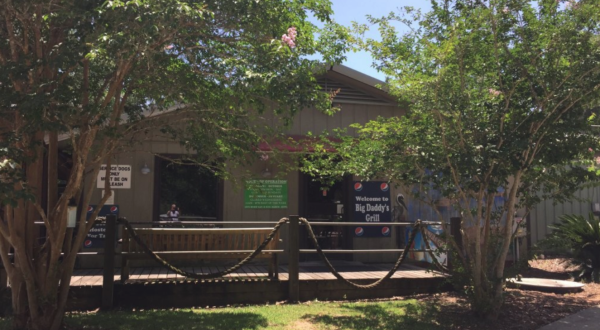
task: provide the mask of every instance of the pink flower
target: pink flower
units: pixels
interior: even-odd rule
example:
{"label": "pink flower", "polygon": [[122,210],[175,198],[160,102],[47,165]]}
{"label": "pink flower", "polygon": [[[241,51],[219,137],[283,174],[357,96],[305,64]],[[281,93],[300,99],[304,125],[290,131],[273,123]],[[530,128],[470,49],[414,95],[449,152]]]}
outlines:
{"label": "pink flower", "polygon": [[595,151],[591,148],[589,148],[588,150],[589,152],[593,152]]}
{"label": "pink flower", "polygon": [[288,32],[287,34],[283,34],[281,38],[282,42],[286,44],[291,48],[295,47],[295,40],[297,35],[297,31],[295,27],[291,27],[286,31]]}
{"label": "pink flower", "polygon": [[495,97],[500,95],[501,93],[501,92],[492,88],[491,88],[488,90],[491,95]]}
{"label": "pink flower", "polygon": [[288,28],[287,32],[291,39],[295,41],[295,39],[297,35],[297,31],[295,27],[291,27],[289,28]]}
{"label": "pink flower", "polygon": [[170,44],[172,45],[165,46],[164,50],[165,48],[165,50],[169,50],[174,48],[174,45]]}

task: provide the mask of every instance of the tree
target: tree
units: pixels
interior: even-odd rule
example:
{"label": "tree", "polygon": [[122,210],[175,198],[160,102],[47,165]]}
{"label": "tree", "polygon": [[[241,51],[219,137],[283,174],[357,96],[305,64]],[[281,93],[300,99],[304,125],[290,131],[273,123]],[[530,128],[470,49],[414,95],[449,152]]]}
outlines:
{"label": "tree", "polygon": [[[159,130],[195,153],[194,160],[213,171],[225,173],[225,162],[248,162],[247,152],[253,149],[265,130],[258,116],[268,111],[288,121],[299,109],[312,106],[331,111],[329,95],[320,92],[313,75],[322,67],[319,62],[307,59],[308,55],[320,54],[327,63],[337,63],[344,46],[344,30],[330,21],[330,3],[325,0],[302,1],[278,0],[254,1],[189,0],[101,1],[97,0],[25,1],[4,0],[0,9],[0,195],[2,213],[0,220],[0,256],[11,283],[14,329],[57,329],[61,325],[76,255],[93,222],[86,222],[86,206],[79,211],[76,231],[72,236],[66,228],[68,207],[71,200],[89,205],[93,187],[82,185],[86,177],[96,178],[102,163],[110,165],[112,155],[134,147],[148,131]],[[66,150],[72,155],[72,167],[63,193],[59,196],[56,189],[59,133],[68,137]],[[48,164],[48,204],[42,205],[43,169],[44,154]],[[39,240],[35,220],[43,221],[46,235]],[[327,24],[321,30],[308,21],[309,14]],[[103,205],[111,193],[107,181],[107,193],[98,204]]]}
{"label": "tree", "polygon": [[[459,249],[455,241],[449,241],[468,277],[472,308],[482,316],[496,318],[503,300],[506,258],[514,234],[516,210],[531,206],[542,198],[553,197],[564,200],[583,184],[597,180],[596,173],[577,163],[584,159],[591,160],[598,145],[597,134],[591,124],[597,122],[597,113],[590,108],[598,100],[600,83],[600,49],[596,40],[600,26],[600,8],[597,1],[567,1],[492,0],[486,1],[432,1],[432,10],[424,14],[410,8],[380,19],[370,18],[371,23],[379,25],[381,40],[359,40],[359,45],[371,52],[377,68],[388,76],[387,87],[410,111],[402,118],[380,119],[355,127],[359,137],[339,136],[344,140],[335,146],[336,154],[318,153],[304,165],[304,170],[323,177],[353,174],[364,178],[385,177],[408,188],[407,192],[432,205],[436,202],[430,191],[437,191],[449,199],[462,216],[464,249]],[[398,21],[409,26],[409,33],[400,36],[393,26]],[[504,196],[504,205],[493,205],[496,196]]]}

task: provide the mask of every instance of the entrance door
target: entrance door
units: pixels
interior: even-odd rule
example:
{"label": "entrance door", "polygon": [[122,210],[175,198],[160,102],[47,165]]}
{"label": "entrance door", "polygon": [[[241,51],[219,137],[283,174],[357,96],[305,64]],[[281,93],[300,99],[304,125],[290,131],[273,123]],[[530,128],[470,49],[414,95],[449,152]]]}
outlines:
{"label": "entrance door", "polygon": [[[306,218],[311,222],[347,222],[349,218],[349,194],[351,182],[348,178],[346,178],[325,189],[320,183],[313,178],[300,172],[299,184],[300,183],[299,203],[301,216]],[[313,228],[319,244],[323,249],[351,249],[352,238],[349,231],[350,227],[346,226],[332,226],[314,226]],[[313,249],[314,245],[309,237],[307,231],[303,230],[300,237],[300,242],[301,248]],[[327,256],[331,259],[346,260],[351,259],[351,255],[343,254],[331,254]],[[307,254],[301,256],[302,260],[314,260],[318,258],[317,254],[311,256]]]}

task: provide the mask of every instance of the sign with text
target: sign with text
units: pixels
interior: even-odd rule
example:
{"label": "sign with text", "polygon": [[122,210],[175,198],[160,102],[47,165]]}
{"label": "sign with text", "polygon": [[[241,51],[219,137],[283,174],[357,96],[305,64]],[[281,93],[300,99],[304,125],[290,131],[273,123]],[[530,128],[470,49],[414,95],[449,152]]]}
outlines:
{"label": "sign with text", "polygon": [[[104,223],[98,223],[93,226],[87,235],[84,244],[84,248],[103,248],[105,240],[106,227]],[[104,217],[110,214],[115,214],[118,218],[119,209],[118,205],[104,205],[100,210],[97,217]],[[96,205],[89,205],[87,212],[88,221],[90,221],[89,216],[93,213],[96,208]]]}
{"label": "sign with text", "polygon": [[288,206],[288,184],[287,180],[250,180],[246,182],[244,192],[244,208],[249,209],[286,209]]}
{"label": "sign with text", "polygon": [[[353,187],[353,197],[352,201],[353,217],[354,222],[372,222],[380,223],[391,222],[392,218],[391,210],[390,191],[390,185],[386,182],[375,181],[363,182],[355,181]],[[355,237],[390,237],[392,231],[390,226],[359,226],[354,228]]]}
{"label": "sign with text", "polygon": [[[131,189],[131,165],[111,165],[110,174],[110,187],[113,189]],[[102,163],[97,179],[97,188],[101,189],[105,187],[105,181],[106,171],[107,165]]]}

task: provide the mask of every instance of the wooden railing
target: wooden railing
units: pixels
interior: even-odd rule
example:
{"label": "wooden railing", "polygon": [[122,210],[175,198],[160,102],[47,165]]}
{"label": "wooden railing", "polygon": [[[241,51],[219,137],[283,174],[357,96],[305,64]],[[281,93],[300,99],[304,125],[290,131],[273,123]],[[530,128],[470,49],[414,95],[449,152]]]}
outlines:
{"label": "wooden railing", "polygon": [[[316,253],[317,249],[300,249],[299,235],[301,223],[300,217],[296,215],[288,216],[288,231],[286,248],[283,250],[268,250],[268,252],[275,253],[283,253],[287,254],[288,264],[288,299],[293,302],[298,301],[300,295],[299,266],[300,254],[309,253]],[[113,307],[114,295],[115,257],[121,255],[116,250],[117,217],[113,215],[106,216],[106,240],[104,246],[104,253],[97,253],[104,255],[103,287],[102,302],[103,309],[110,309]],[[310,222],[310,226],[388,226],[392,227],[401,226],[413,226],[411,222],[397,223],[334,222]],[[337,250],[323,250],[324,254],[349,253],[401,253],[405,249],[383,249],[361,250]],[[203,224],[236,225],[248,225],[274,226],[276,222],[259,221],[251,222],[242,222],[202,221]],[[456,220],[452,219],[450,226],[450,233],[458,242],[460,239],[460,219]],[[427,224],[436,225],[440,225],[440,222],[424,222]],[[211,251],[211,253],[230,253],[227,251]],[[157,222],[148,222],[146,223],[134,223],[134,225],[155,223]],[[429,252],[426,250],[415,250],[415,252]],[[253,251],[249,250],[244,252],[250,253]]]}

